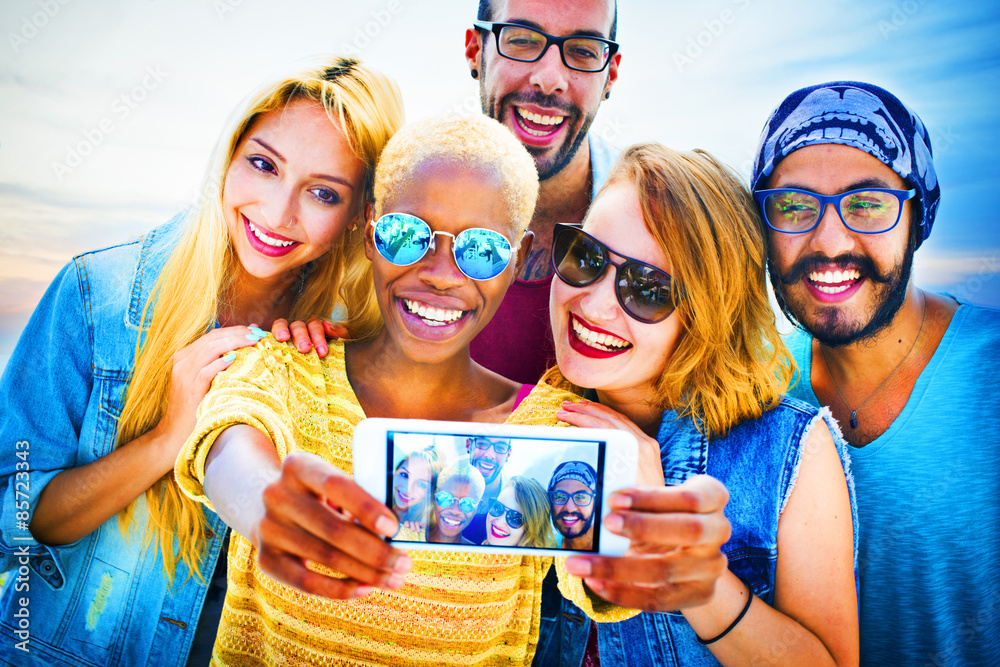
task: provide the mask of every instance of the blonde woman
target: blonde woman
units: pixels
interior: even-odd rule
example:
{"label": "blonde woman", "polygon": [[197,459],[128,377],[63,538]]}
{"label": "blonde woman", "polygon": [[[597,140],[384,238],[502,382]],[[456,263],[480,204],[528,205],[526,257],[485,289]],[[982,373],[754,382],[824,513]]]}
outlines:
{"label": "blonde woman", "polygon": [[540,548],[556,548],[558,544],[552,524],[549,501],[545,489],[534,479],[522,476],[513,476],[503,488],[497,498],[491,500],[486,521],[486,543],[495,546],[518,546]]}
{"label": "blonde woman", "polygon": [[[3,566],[20,567],[30,582],[30,651],[38,664],[180,665],[187,659],[207,590],[204,579],[215,569],[226,527],[215,514],[182,496],[172,477],[173,461],[195,424],[195,410],[215,375],[231,363],[230,351],[255,343],[264,333],[245,324],[268,326],[279,317],[305,318],[346,307],[351,331],[363,335],[378,328],[378,312],[362,247],[362,212],[371,200],[374,165],[384,145],[403,121],[399,90],[391,80],[351,59],[338,58],[273,84],[251,98],[218,145],[199,208],[131,243],[78,256],[59,274],[43,298],[14,351],[0,384],[2,442],[23,441],[31,459],[7,458],[0,469],[6,489],[0,532]],[[9,585],[2,599],[2,624],[14,620],[20,594]],[[3,643],[0,657],[24,658],[11,642]]]}

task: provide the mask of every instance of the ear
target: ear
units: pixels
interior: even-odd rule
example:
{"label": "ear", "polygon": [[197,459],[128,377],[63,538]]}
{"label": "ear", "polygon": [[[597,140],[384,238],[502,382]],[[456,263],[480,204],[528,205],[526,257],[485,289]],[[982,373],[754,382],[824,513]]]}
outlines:
{"label": "ear", "polygon": [[515,270],[511,279],[511,284],[520,275],[526,261],[533,245],[534,233],[528,229],[523,235],[517,250],[515,268]]}
{"label": "ear", "polygon": [[374,225],[372,224],[374,215],[373,205],[370,201],[365,203],[362,213],[363,237],[366,257],[371,261],[375,253],[373,237]]}
{"label": "ear", "polygon": [[482,45],[481,36],[481,32],[475,28],[471,28],[466,30],[465,45],[465,55],[470,72],[473,69],[479,69]]}
{"label": "ear", "polygon": [[621,53],[616,53],[611,59],[608,66],[608,78],[604,91],[609,93],[617,81],[618,75],[618,69],[621,58]]}
{"label": "ear", "polygon": [[470,438],[466,438],[466,442],[467,452],[471,454],[472,443],[472,439]]}

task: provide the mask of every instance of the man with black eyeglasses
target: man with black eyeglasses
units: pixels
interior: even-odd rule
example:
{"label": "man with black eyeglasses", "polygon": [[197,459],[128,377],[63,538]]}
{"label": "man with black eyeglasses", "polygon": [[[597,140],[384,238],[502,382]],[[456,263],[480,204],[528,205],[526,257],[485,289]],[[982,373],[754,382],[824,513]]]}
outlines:
{"label": "man with black eyeglasses", "polygon": [[475,516],[471,522],[463,531],[462,536],[474,544],[483,544],[486,539],[486,518],[491,502],[498,497],[503,486],[502,470],[510,455],[511,445],[509,438],[497,438],[478,436],[467,438],[466,445],[471,465],[481,473],[486,484],[485,490],[478,505]]}
{"label": "man with black eyeglasses", "polygon": [[509,128],[534,157],[540,180],[539,198],[529,229],[535,236],[520,276],[510,288],[496,315],[470,346],[473,360],[515,381],[534,384],[555,361],[548,311],[549,290],[553,274],[550,258],[552,236],[556,223],[581,223],[596,191],[601,187],[616,155],[597,137],[588,133],[601,102],[608,98],[617,79],[620,56],[616,37],[617,15],[615,0],[480,0],[477,19],[466,33],[466,58],[472,77],[479,81],[483,112]]}
{"label": "man with black eyeglasses", "polygon": [[555,469],[549,483],[548,492],[553,524],[563,537],[562,549],[587,550],[593,547],[594,517],[594,501],[597,491],[596,473],[589,464],[579,461],[569,461],[561,464]]}
{"label": "man with black eyeglasses", "polygon": [[928,132],[918,117],[890,92],[870,84],[842,80],[802,89],[788,96],[765,124],[751,181],[762,212],[769,249],[768,271],[780,307],[799,328],[787,341],[801,373],[790,394],[813,404],[829,406],[850,446],[857,505],[860,590],[860,656],[862,665],[1000,665],[1000,575],[993,559],[1000,544],[1000,409],[1000,311],[916,288],[911,273],[914,253],[931,232],[941,195]]}

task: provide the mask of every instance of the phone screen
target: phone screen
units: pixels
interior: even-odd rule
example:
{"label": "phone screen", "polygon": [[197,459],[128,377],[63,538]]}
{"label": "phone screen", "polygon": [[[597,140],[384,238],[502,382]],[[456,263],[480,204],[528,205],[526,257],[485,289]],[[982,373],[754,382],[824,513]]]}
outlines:
{"label": "phone screen", "polygon": [[387,465],[386,504],[398,517],[401,529],[393,539],[400,542],[443,543],[521,548],[567,549],[598,552],[606,442],[600,441],[500,437],[446,433],[387,431]]}

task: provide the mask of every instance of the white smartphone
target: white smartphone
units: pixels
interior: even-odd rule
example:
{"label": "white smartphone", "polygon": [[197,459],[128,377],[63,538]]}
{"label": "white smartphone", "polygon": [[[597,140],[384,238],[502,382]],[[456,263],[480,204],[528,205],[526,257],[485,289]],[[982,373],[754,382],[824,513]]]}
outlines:
{"label": "white smartphone", "polygon": [[404,548],[566,555],[574,553],[624,554],[630,540],[605,530],[609,494],[636,484],[638,445],[631,433],[615,430],[398,419],[368,418],[356,427],[353,439],[353,477],[361,487],[388,506],[400,521],[400,531],[388,541]]}

